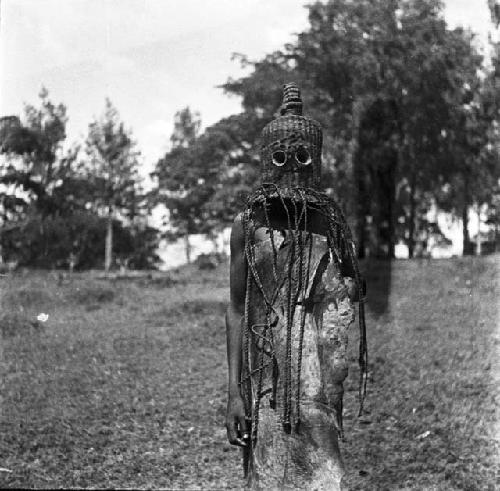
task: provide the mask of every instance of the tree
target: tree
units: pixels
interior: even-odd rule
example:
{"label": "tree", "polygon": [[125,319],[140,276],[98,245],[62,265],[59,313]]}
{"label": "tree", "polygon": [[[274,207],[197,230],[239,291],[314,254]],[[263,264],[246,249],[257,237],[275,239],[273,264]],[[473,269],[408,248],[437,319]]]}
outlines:
{"label": "tree", "polygon": [[491,19],[494,24],[497,29],[500,23],[500,2],[497,1],[499,0],[488,0],[488,6],[490,11]]}
{"label": "tree", "polygon": [[188,106],[175,113],[174,119],[174,129],[170,139],[172,149],[173,148],[188,148],[194,144],[199,134],[201,123],[200,114],[197,112],[192,113]]}
{"label": "tree", "polygon": [[490,35],[491,67],[486,75],[480,96],[481,108],[481,115],[488,123],[486,132],[488,141],[481,154],[481,162],[480,185],[476,190],[478,208],[481,204],[486,206],[486,223],[493,228],[494,250],[498,250],[499,244],[499,237],[498,232],[500,225],[500,99],[500,42],[498,38],[500,19],[500,2],[496,0],[488,0],[492,23],[497,35],[495,42]]}
{"label": "tree", "polygon": [[199,113],[192,113],[188,106],[175,114],[174,121],[174,130],[170,139],[171,143],[171,150],[157,162],[155,170],[151,176],[156,179],[156,185],[153,191],[153,200],[156,204],[163,203],[169,211],[168,221],[170,229],[167,237],[173,240],[179,237],[183,237],[185,241],[185,250],[187,263],[191,262],[191,249],[189,237],[191,234],[202,233],[206,230],[206,222],[203,218],[201,209],[209,194],[210,171],[205,162],[197,157],[195,148],[201,123]]}
{"label": "tree", "polygon": [[[376,255],[392,256],[398,219],[406,222],[406,239],[412,255],[418,222],[417,205],[432,195],[436,188],[451,180],[454,171],[449,164],[451,148],[443,135],[450,135],[452,124],[457,130],[456,108],[468,102],[462,99],[466,87],[477,86],[477,74],[481,60],[473,48],[471,36],[461,29],[449,30],[443,18],[441,2],[433,0],[353,2],[347,0],[314,4],[310,10],[311,29],[300,35],[296,48],[297,68],[308,71],[310,82],[321,89],[318,93],[325,111],[337,125],[347,127],[351,143],[338,147],[348,150],[341,159],[352,162],[352,173],[357,196],[358,237],[362,252],[367,239]],[[371,217],[370,240],[363,236],[367,216]],[[461,155],[470,162],[472,149],[468,148]],[[409,201],[404,207],[399,201],[404,195]]]}
{"label": "tree", "polygon": [[52,199],[52,193],[68,170],[67,163],[69,159],[74,159],[77,152],[72,148],[66,156],[62,156],[62,144],[66,136],[65,129],[67,121],[66,108],[62,103],[57,105],[51,102],[47,89],[42,88],[39,94],[41,107],[37,108],[31,105],[25,105],[24,123],[16,116],[2,118],[0,126],[0,151],[5,157],[0,179],[0,183],[8,187],[12,192],[4,191],[3,196],[4,205],[8,203],[10,197],[16,196],[17,212],[11,218],[18,218],[31,207],[33,212],[40,213],[43,217],[54,212],[55,208]]}
{"label": "tree", "polygon": [[[443,209],[452,212],[461,218],[463,227],[463,254],[473,254],[473,246],[470,239],[468,223],[471,209],[475,209],[480,218],[480,210],[486,206],[487,222],[495,227],[496,203],[495,197],[499,190],[500,169],[498,162],[500,154],[500,135],[499,131],[500,117],[499,93],[500,89],[499,51],[497,43],[492,43],[491,69],[483,66],[481,79],[477,75],[479,71],[477,56],[468,51],[462,51],[461,58],[464,67],[469,67],[469,71],[465,70],[466,76],[462,78],[455,92],[453,110],[449,112],[449,130],[446,137],[451,166],[448,180],[436,194],[439,206]],[[498,3],[489,0],[489,4],[493,23],[498,27]],[[479,241],[475,250],[481,249]],[[463,36],[473,36],[462,32]]]}
{"label": "tree", "polygon": [[[360,254],[365,253],[392,258],[398,233],[402,232],[412,254],[418,229],[425,226],[423,214],[441,188],[452,181],[457,172],[457,164],[452,162],[454,134],[465,131],[466,121],[459,115],[466,110],[468,94],[478,88],[481,58],[474,49],[471,35],[461,29],[449,30],[443,18],[441,1],[435,0],[333,0],[309,5],[309,27],[283,49],[255,62],[239,57],[253,71],[239,80],[229,80],[223,87],[227,92],[241,96],[243,109],[251,124],[261,128],[271,117],[279,101],[282,83],[295,79],[302,86],[309,115],[321,122],[324,130],[323,160],[327,176],[333,178],[324,181],[326,191],[334,182],[337,195],[356,227]],[[477,143],[460,146],[461,157],[471,166],[477,149]],[[240,133],[240,139],[254,146],[258,135],[254,128],[246,127],[249,137]],[[240,174],[238,182],[246,181]]]}
{"label": "tree", "polygon": [[94,188],[94,193],[92,198],[94,210],[103,215],[107,218],[104,267],[107,272],[111,268],[113,261],[113,221],[117,218],[132,218],[137,212],[141,198],[138,175],[138,161],[139,153],[130,131],[126,129],[124,124],[120,119],[118,112],[109,99],[106,99],[104,112],[102,116],[90,124],[86,144],[86,150],[89,157],[88,169],[88,177]]}
{"label": "tree", "polygon": [[167,237],[173,239],[184,237],[186,241],[186,258],[190,262],[189,234],[213,234],[230,225],[248,193],[258,181],[258,148],[256,142],[264,121],[270,119],[271,107],[275,110],[280,101],[282,87],[278,83],[277,101],[270,101],[257,90],[254,96],[268,107],[265,120],[263,112],[250,110],[224,118],[208,128],[201,134],[189,139],[182,137],[182,127],[186,127],[185,135],[194,135],[190,128],[199,126],[196,115],[188,117],[186,109],[176,115],[172,149],[158,162],[153,175],[157,181],[154,193],[155,203],[163,203],[169,211],[168,222],[171,228]]}
{"label": "tree", "polygon": [[[0,151],[3,155],[0,173],[0,203],[3,253],[29,265],[40,266],[50,266],[53,262],[54,255],[57,249],[51,241],[51,219],[56,216],[67,215],[74,206],[69,206],[68,197],[71,201],[77,194],[85,195],[76,190],[81,186],[86,186],[85,181],[78,179],[75,173],[79,149],[76,145],[63,152],[62,145],[65,139],[65,128],[67,120],[66,108],[62,103],[57,105],[51,102],[47,89],[43,88],[40,92],[40,107],[25,104],[23,121],[19,116],[3,117],[0,122]],[[66,195],[70,186],[72,190],[71,196]],[[33,239],[33,233],[37,235],[37,240]]]}

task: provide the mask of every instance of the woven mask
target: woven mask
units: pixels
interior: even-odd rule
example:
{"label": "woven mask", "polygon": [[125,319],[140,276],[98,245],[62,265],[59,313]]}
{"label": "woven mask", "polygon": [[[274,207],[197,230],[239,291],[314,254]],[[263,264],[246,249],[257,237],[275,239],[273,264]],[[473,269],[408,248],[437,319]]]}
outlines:
{"label": "woven mask", "polygon": [[302,116],[302,102],[299,88],[293,83],[284,85],[284,95],[279,117],[275,119],[265,126],[261,135],[261,164],[262,182],[275,184],[281,188],[289,188],[299,186],[319,189],[320,182],[322,137],[322,130],[319,123],[310,118]]}

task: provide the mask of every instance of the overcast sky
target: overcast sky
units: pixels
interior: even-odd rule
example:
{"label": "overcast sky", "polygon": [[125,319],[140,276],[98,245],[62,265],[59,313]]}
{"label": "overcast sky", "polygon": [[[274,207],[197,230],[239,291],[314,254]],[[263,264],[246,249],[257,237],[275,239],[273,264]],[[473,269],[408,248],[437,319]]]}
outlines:
{"label": "overcast sky", "polygon": [[[42,84],[48,88],[52,101],[67,104],[69,114],[68,141],[83,140],[89,121],[103,111],[105,97],[109,96],[118,109],[123,119],[132,130],[142,152],[147,171],[167,149],[174,113],[187,105],[200,112],[204,127],[240,110],[239,99],[226,97],[216,86],[243,73],[237,63],[231,60],[231,54],[238,51],[254,59],[280,47],[308,25],[303,0],[1,0],[0,38],[1,42],[1,84],[0,115],[21,114],[24,102],[38,104],[37,95]],[[450,24],[470,26],[485,43],[490,26],[486,0],[446,0],[446,18]]]}

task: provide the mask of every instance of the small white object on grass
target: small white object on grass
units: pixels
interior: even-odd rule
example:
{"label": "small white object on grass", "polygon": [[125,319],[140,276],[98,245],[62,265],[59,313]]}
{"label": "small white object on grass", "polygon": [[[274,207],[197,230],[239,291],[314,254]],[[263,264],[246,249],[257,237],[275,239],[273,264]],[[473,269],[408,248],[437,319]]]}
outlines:
{"label": "small white object on grass", "polygon": [[48,314],[44,313],[40,313],[37,317],[37,319],[38,321],[43,323],[47,321],[49,317]]}
{"label": "small white object on grass", "polygon": [[416,439],[423,439],[428,437],[431,433],[432,432],[428,430],[422,433],[417,436],[416,435]]}

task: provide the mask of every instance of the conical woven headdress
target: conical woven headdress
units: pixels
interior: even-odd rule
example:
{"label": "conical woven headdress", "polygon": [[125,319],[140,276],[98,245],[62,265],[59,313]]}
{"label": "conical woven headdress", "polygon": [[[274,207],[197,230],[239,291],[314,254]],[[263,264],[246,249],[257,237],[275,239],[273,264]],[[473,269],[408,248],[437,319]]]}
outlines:
{"label": "conical woven headdress", "polygon": [[319,189],[321,170],[322,129],[319,123],[312,119],[302,115],[302,102],[299,88],[293,82],[284,86],[283,102],[280,111],[281,115],[263,128],[261,136],[261,168],[263,184],[271,183],[283,188],[298,186]]}

